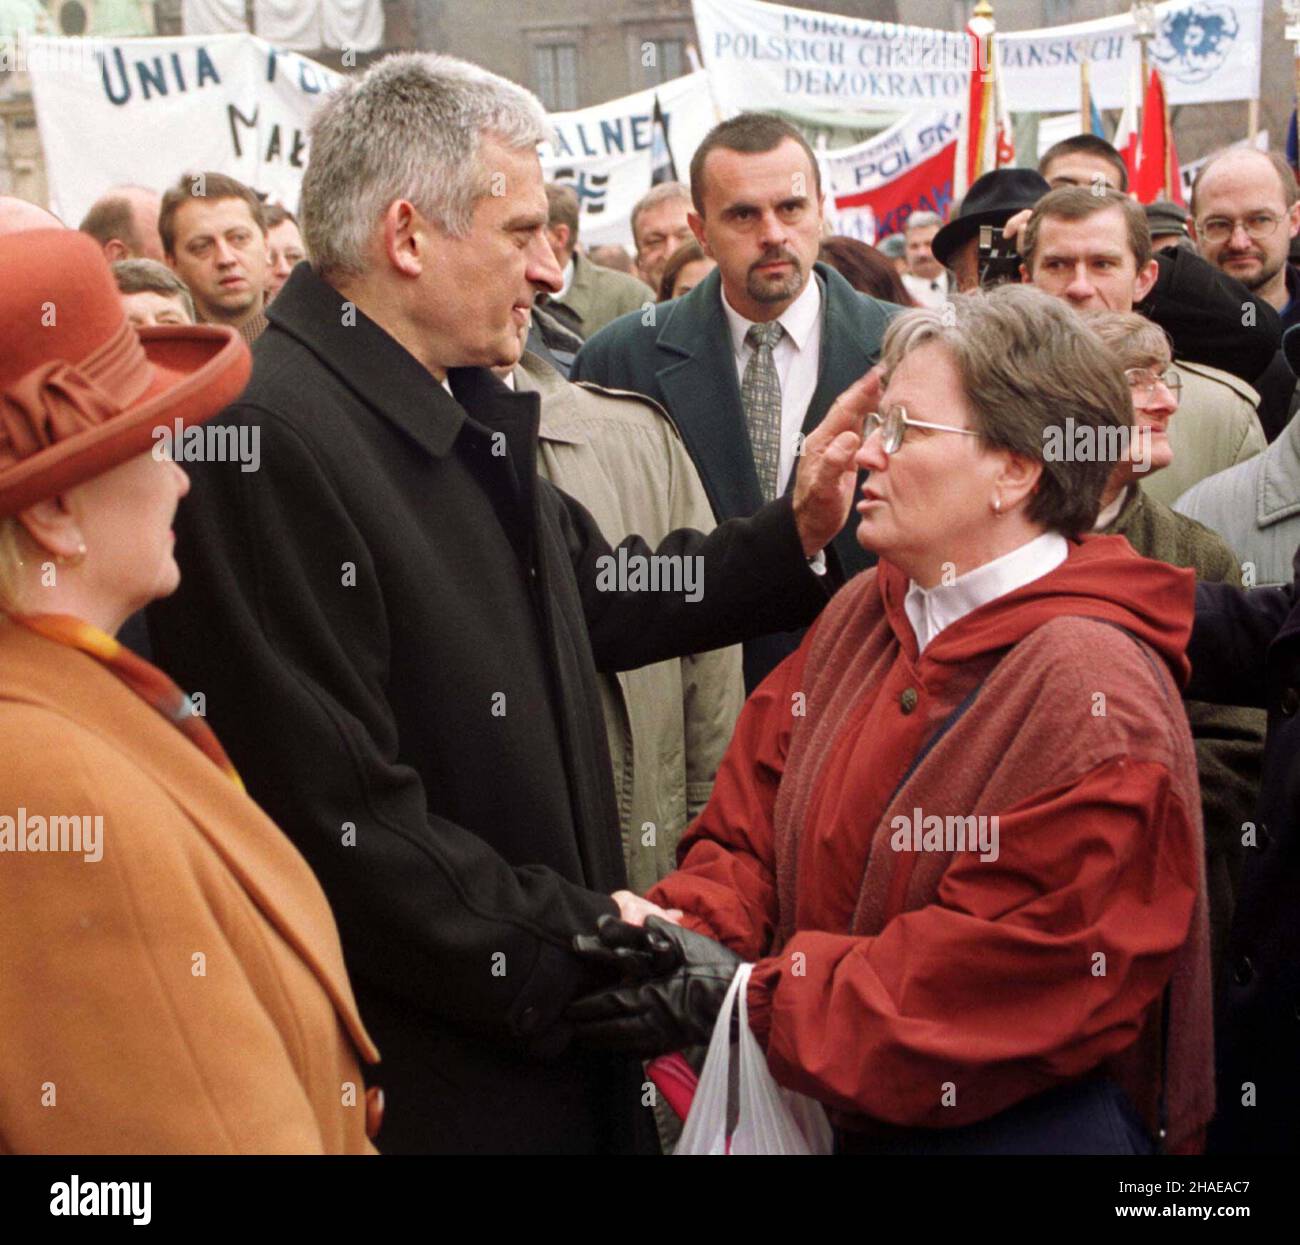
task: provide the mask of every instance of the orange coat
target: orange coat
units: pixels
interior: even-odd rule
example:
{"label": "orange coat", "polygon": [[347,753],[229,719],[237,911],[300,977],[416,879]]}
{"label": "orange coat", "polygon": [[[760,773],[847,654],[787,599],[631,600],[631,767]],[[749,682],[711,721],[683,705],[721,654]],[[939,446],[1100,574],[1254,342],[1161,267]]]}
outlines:
{"label": "orange coat", "polygon": [[[186,738],[94,658],[0,619],[0,1019],[5,1045],[0,1067],[0,1151],[55,1153],[373,1153],[366,1128],[367,1100],[358,1060],[379,1058],[357,1012],[330,909],[310,869],[277,827]],[[98,842],[63,823],[58,832],[82,851],[40,850],[38,818],[103,817]]]}

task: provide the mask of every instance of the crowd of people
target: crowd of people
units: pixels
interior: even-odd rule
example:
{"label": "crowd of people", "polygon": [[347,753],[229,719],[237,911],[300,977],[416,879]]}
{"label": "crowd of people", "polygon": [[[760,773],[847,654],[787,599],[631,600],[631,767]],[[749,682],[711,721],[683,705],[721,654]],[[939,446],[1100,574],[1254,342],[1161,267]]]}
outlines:
{"label": "crowd of people", "polygon": [[656,184],[632,211],[633,249],[583,246],[575,190],[542,179],[545,114],[526,89],[445,55],[399,54],[349,79],[319,107],[296,214],[223,173],[188,170],[166,192],[115,186],[74,230],[35,205],[0,198],[6,348],[0,361],[0,839],[6,1031],[0,1145],[6,1152],[653,1153],[672,1151],[682,1122],[663,1096],[660,1057],[682,1051],[697,1068],[737,969],[749,963],[748,1020],[777,1082],[826,1106],[839,1153],[1293,1153],[1300,1148],[1300,824],[1300,265],[1300,190],[1284,159],[1248,148],[1214,153],[1199,170],[1189,207],[1135,202],[1115,148],[1088,134],[976,181],[948,221],[920,211],[877,246],[829,233],[817,160],[801,132],[779,117],[748,112],[715,125],[692,157],[689,184]]}

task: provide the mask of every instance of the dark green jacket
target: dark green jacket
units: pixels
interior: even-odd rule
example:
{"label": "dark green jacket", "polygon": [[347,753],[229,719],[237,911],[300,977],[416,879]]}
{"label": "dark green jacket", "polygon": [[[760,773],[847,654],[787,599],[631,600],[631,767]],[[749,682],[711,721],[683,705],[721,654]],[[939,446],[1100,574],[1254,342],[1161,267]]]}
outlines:
{"label": "dark green jacket", "polygon": [[[743,408],[728,323],[722,307],[720,274],[716,269],[684,297],[617,319],[587,341],[575,360],[570,379],[641,393],[663,405],[676,425],[698,471],[718,522],[751,515],[763,505]],[[857,292],[838,272],[821,263],[813,265],[824,283],[825,299],[819,381],[801,428],[806,435],[821,422],[835,399],[878,361],[887,321],[900,309]],[[745,644],[745,679],[747,692],[796,647],[802,632],[763,637]],[[853,510],[833,546],[846,576],[875,562],[855,540],[859,517]]]}
{"label": "dark green jacket", "polygon": [[[1185,701],[1196,749],[1206,846],[1213,965],[1216,982],[1226,951],[1241,864],[1243,824],[1253,823],[1261,779],[1266,714],[1260,709]],[[1131,487],[1127,502],[1104,534],[1125,536],[1136,551],[1145,557],[1194,570],[1200,581],[1241,585],[1240,572],[1235,553],[1216,533],[1149,496],[1141,487]]]}

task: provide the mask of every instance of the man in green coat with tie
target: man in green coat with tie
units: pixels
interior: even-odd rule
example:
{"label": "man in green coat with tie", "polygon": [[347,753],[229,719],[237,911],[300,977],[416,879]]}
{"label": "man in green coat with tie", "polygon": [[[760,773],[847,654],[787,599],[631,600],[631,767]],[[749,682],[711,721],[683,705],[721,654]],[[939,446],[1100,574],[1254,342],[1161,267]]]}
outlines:
{"label": "man in green coat with tie", "polygon": [[[824,199],[816,160],[804,137],[788,123],[765,114],[747,113],[717,125],[700,144],[691,163],[692,231],[719,268],[683,298],[620,317],[589,340],[574,362],[573,378],[640,392],[668,409],[695,463],[718,521],[749,514],[791,486],[803,439],[822,419],[836,397],[876,363],[888,319],[898,308],[857,293],[837,272],[815,261],[822,233]],[[745,681],[749,691],[798,643],[798,632],[754,639],[745,645]],[[872,560],[856,542],[854,514],[832,546],[846,574],[866,567]]]}

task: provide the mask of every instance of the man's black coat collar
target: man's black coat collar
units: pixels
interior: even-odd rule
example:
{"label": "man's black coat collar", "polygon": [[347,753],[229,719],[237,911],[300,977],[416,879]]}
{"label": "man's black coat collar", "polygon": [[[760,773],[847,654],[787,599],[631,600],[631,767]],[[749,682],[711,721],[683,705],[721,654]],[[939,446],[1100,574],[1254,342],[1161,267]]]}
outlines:
{"label": "man's black coat collar", "polygon": [[538,402],[536,394],[514,394],[485,368],[452,369],[448,375],[454,396],[400,343],[306,264],[297,266],[266,314],[274,327],[296,338],[360,397],[430,455],[444,458],[451,450],[467,421],[467,405],[474,421],[489,428],[505,428],[513,454],[531,461],[520,442],[530,424],[535,432]]}

